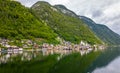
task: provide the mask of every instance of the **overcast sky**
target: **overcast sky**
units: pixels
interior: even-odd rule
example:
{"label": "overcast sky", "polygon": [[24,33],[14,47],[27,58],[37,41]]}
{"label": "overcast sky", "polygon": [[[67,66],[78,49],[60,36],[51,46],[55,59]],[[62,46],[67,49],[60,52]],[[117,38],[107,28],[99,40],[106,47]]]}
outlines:
{"label": "overcast sky", "polygon": [[119,34],[120,34],[120,0],[17,0],[19,1],[24,5],[28,7],[32,7],[31,6],[38,1],[46,1],[53,5],[57,4],[61,4],[64,5],[69,9],[75,12],[76,14],[86,16],[91,18],[97,23],[104,24],[106,25],[114,31]]}

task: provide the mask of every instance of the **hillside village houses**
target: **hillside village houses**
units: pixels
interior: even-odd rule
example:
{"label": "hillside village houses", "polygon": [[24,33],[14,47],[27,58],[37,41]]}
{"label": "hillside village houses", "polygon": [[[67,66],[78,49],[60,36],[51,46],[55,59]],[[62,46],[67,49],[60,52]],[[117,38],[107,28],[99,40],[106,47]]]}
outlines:
{"label": "hillside village houses", "polygon": [[[1,47],[0,46],[1,51],[4,50],[5,50],[6,47],[7,52],[8,51],[19,51],[17,50],[22,51],[23,49],[18,47],[15,45],[9,45],[9,42],[13,42],[12,41],[5,39],[0,39],[0,43]],[[2,48],[3,46],[4,48],[3,48]]]}
{"label": "hillside village houses", "polygon": [[[60,45],[56,45],[54,46],[50,44],[45,43],[42,45],[42,49],[43,55],[47,55],[56,53],[59,54],[69,54],[75,52],[79,52],[82,54],[80,55],[86,54],[94,50],[95,52],[98,48],[97,49],[97,45],[91,46],[90,44],[86,43],[85,44],[82,40],[80,44],[73,44],[69,42],[65,42],[64,40],[64,43]],[[104,47],[98,47],[102,49]]]}
{"label": "hillside village houses", "polygon": [[[12,54],[12,52],[17,53],[20,51],[24,51],[23,47],[24,48],[32,48],[28,50],[25,51],[37,51],[35,50],[40,51],[42,51],[43,55],[47,55],[56,53],[57,54],[69,54],[75,52],[79,52],[82,54],[80,55],[86,54],[92,51],[93,50],[97,50],[98,48],[97,47],[99,46],[96,45],[92,46],[89,44],[82,41],[81,40],[80,44],[74,44],[70,42],[62,41],[62,43],[57,45],[50,44],[46,43],[44,43],[41,45],[39,45],[30,40],[25,41],[21,41],[21,43],[24,45],[21,47],[19,47],[15,45],[13,46],[9,45],[8,41],[9,42],[13,42],[12,41],[5,39],[0,39],[0,45],[6,48],[7,48],[7,52],[11,52]],[[1,51],[5,48],[0,48],[0,52]],[[101,48],[103,48],[102,46]]]}

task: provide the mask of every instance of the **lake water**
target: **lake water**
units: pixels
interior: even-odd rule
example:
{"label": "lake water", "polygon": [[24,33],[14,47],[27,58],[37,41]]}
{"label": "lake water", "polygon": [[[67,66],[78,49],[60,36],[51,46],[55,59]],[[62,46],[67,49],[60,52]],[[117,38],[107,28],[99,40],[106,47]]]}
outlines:
{"label": "lake water", "polygon": [[28,51],[30,52],[26,51],[19,51],[15,52],[0,52],[0,64],[4,63],[11,62],[13,61],[13,63],[15,58],[20,60],[21,61],[29,61],[33,59],[39,57],[37,56],[42,56],[42,53],[39,51]]}
{"label": "lake water", "polygon": [[[28,52],[11,53],[0,53],[0,63],[4,63],[1,65],[0,66],[0,73],[11,73],[15,72],[22,73],[120,73],[120,48],[118,47],[114,48],[109,48],[101,52],[92,52],[81,56],[81,54],[77,53],[64,56],[58,60],[57,60],[60,55],[54,55],[46,57],[42,56],[42,53],[40,51]],[[5,64],[10,61],[13,61],[13,62],[9,64]],[[16,62],[14,64],[14,60],[18,60]],[[24,62],[25,61],[27,62]]]}
{"label": "lake water", "polygon": [[103,53],[102,51],[102,55],[101,53],[99,57],[98,55],[98,58],[92,63],[87,72],[90,73],[120,73],[120,68],[119,70],[120,66],[120,47],[112,48],[113,47],[106,49]]}

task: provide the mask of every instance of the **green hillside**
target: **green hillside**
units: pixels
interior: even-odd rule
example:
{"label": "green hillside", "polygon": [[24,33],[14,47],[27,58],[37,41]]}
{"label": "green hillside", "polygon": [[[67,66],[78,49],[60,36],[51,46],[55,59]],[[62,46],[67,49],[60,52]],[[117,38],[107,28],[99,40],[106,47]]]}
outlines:
{"label": "green hillside", "polygon": [[29,9],[27,8],[26,8],[19,3],[15,1],[6,0],[2,0],[2,1],[0,0],[0,36],[2,38],[6,38],[10,39],[8,38],[21,39],[29,39],[40,38],[48,41],[49,42],[54,42],[56,37],[57,37],[57,33],[56,35],[53,30],[48,26],[47,25],[44,21],[36,19],[31,13]]}
{"label": "green hillside", "polygon": [[117,40],[120,40],[120,35],[117,34],[110,29],[106,26],[101,24],[97,24],[91,19],[84,16],[79,16],[77,15],[72,11],[66,8],[65,6],[61,5],[57,5],[53,6],[57,8],[58,9],[60,9],[58,10],[66,15],[72,16],[77,18],[78,17],[86,23],[89,27],[96,35],[97,36],[103,41],[107,44],[110,45],[120,45],[120,41]]}
{"label": "green hillside", "polygon": [[91,19],[84,16],[80,16],[80,17],[91,29],[91,31],[92,29],[94,33],[102,40],[109,45],[120,45],[120,40],[119,42],[120,38],[120,35],[119,35],[111,30],[106,26],[101,24],[97,24],[92,20]]}
{"label": "green hillside", "polygon": [[63,14],[63,13],[58,10],[54,7],[49,4],[49,3],[41,1],[38,2],[31,7],[31,10],[34,15],[40,20],[42,19],[43,20],[55,31],[58,35],[67,41],[70,41],[74,43],[78,43],[82,40],[92,44],[101,43],[101,42],[94,34],[84,22],[78,18]]}

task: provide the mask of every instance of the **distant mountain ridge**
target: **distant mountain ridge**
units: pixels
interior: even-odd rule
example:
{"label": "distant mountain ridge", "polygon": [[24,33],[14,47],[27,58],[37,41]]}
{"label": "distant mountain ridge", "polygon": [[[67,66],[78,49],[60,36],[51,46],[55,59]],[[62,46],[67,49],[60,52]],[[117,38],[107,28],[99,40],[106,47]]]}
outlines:
{"label": "distant mountain ridge", "polygon": [[54,7],[58,9],[59,10],[61,10],[59,11],[67,15],[74,17],[78,17],[74,12],[66,8],[65,6],[61,5],[54,5]]}
{"label": "distant mountain ridge", "polygon": [[110,45],[120,45],[120,40],[119,42],[120,38],[120,34],[119,36],[118,34],[114,32],[106,26],[101,24],[97,24],[92,20],[89,18],[84,16],[80,16],[80,20],[81,18],[87,25],[88,23],[88,25],[91,29],[91,31],[92,29],[94,33],[102,40],[106,43]]}
{"label": "distant mountain ridge", "polygon": [[69,41],[73,43],[80,43],[80,41],[85,41],[91,44],[103,44],[102,40],[103,41],[108,44],[111,45],[120,45],[120,37],[119,35],[115,33],[106,26],[105,25],[97,24],[92,20],[91,19],[84,16],[79,16],[72,11],[66,8],[65,6],[61,5],[57,5],[53,6],[48,3],[43,1],[39,1],[33,5],[30,9],[26,8],[19,3],[19,2],[7,0],[3,0],[5,1],[0,1],[0,27],[0,36],[1,38],[5,38],[24,39],[28,39],[41,38],[39,39],[46,42],[57,43],[58,43],[58,39],[55,39],[59,37],[65,40],[65,41]]}
{"label": "distant mountain ridge", "polygon": [[[61,5],[57,5],[53,6],[47,3],[47,2],[40,1],[36,3],[31,7],[31,9],[32,13],[39,19],[41,19],[45,21],[54,31],[55,32],[62,38],[67,41],[73,42],[74,43],[78,43],[82,40],[92,44],[98,43],[102,43],[99,39],[99,38],[95,36],[95,35],[85,23],[77,17],[76,19],[76,17],[77,15],[72,13],[75,13],[65,9],[67,9],[67,8]],[[62,8],[64,9],[61,9]]]}
{"label": "distant mountain ridge", "polygon": [[55,5],[55,7],[61,11],[63,13],[67,15],[72,16],[78,18],[78,17],[85,22],[94,33],[103,41],[107,44],[112,45],[120,45],[120,40],[119,42],[120,38],[120,34],[119,36],[118,34],[114,32],[106,26],[101,24],[97,24],[91,19],[87,17],[83,16],[76,15],[74,12],[66,8],[65,6],[61,5]]}

